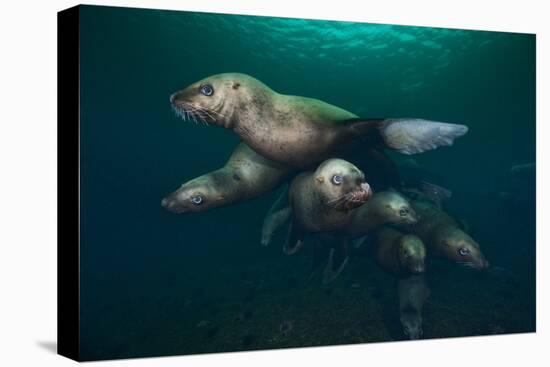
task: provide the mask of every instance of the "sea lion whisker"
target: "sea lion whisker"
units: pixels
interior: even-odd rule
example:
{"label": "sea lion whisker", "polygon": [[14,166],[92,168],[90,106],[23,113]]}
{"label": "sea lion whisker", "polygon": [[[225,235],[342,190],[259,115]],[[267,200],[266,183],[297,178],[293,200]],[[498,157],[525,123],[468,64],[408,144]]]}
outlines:
{"label": "sea lion whisker", "polygon": [[208,122],[207,122],[205,117],[202,111],[198,109],[194,111],[194,113],[198,119],[201,123],[202,124],[206,126],[209,126]]}
{"label": "sea lion whisker", "polygon": [[339,202],[341,202],[345,200],[346,200],[347,194],[342,196],[341,196],[331,200],[327,201],[327,204],[335,204]]}
{"label": "sea lion whisker", "polygon": [[[197,118],[203,125],[209,126],[209,125],[203,113],[206,113],[200,107],[196,107],[182,103],[181,104],[181,108],[185,110],[188,115],[191,115],[191,118],[196,122],[194,123],[198,124]],[[211,117],[215,122],[215,118],[214,120],[210,115],[210,119]]]}
{"label": "sea lion whisker", "polygon": [[197,110],[201,112],[206,114],[211,120],[215,122],[217,120],[208,112],[216,113],[218,112],[213,111],[209,111],[208,109],[203,107],[199,107]]}
{"label": "sea lion whisker", "polygon": [[226,117],[225,115],[219,112],[212,109],[211,109],[204,107],[203,108],[209,112],[217,115],[225,119]]}

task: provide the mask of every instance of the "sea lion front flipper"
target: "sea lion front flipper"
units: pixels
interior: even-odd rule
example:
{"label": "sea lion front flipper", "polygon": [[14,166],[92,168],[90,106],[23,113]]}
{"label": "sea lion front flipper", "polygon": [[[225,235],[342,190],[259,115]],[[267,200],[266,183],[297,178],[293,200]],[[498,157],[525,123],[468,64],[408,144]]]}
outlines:
{"label": "sea lion front flipper", "polygon": [[290,206],[288,197],[289,193],[289,188],[287,184],[279,196],[268,211],[263,222],[261,234],[261,242],[262,246],[268,246],[271,242],[273,234],[288,220],[292,212]]}
{"label": "sea lion front flipper", "polygon": [[351,241],[353,248],[359,249],[360,248],[364,245],[369,236],[368,235],[364,235],[364,236],[358,238]]}
{"label": "sea lion front flipper", "polygon": [[327,257],[327,253],[328,247],[325,241],[321,238],[319,234],[315,234],[312,238],[312,263],[309,278],[308,276],[308,281],[312,280],[315,276],[320,268],[322,269],[322,265],[325,264]]}
{"label": "sea lion front flipper", "polygon": [[305,233],[293,220],[289,227],[287,239],[283,247],[283,252],[288,255],[292,255],[299,251],[303,247],[305,235]]}
{"label": "sea lion front flipper", "polygon": [[360,133],[372,132],[373,128],[377,128],[383,147],[395,150],[403,154],[411,155],[435,149],[441,146],[448,146],[452,145],[455,139],[462,136],[468,132],[468,127],[464,125],[439,122],[421,119],[407,118],[401,118],[397,119],[353,119],[352,128]]}
{"label": "sea lion front flipper", "polygon": [[323,284],[325,285],[335,280],[344,269],[348,261],[347,241],[341,240],[335,247],[331,248],[328,261],[326,266],[323,272]]}

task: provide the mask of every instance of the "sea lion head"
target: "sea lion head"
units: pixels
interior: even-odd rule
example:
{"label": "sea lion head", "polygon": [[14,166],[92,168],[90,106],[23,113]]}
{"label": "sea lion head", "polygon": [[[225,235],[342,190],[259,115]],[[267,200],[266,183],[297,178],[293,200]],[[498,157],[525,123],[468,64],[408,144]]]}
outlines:
{"label": "sea lion head", "polygon": [[465,232],[455,227],[449,227],[438,230],[435,240],[440,250],[445,257],[454,261],[460,265],[478,270],[482,270],[489,267],[489,263],[485,258],[477,242],[476,242]]}
{"label": "sea lion head", "polygon": [[413,309],[406,309],[402,311],[400,319],[403,329],[404,334],[412,340],[416,340],[420,338],[423,334],[422,323],[422,316],[418,312]]}
{"label": "sea lion head", "polygon": [[245,74],[235,73],[224,73],[210,76],[198,81],[171,95],[170,100],[172,107],[178,116],[185,120],[194,120],[208,125],[212,124],[231,129],[239,120],[239,115],[253,114],[258,115],[262,113],[258,106],[262,104],[261,101],[267,100],[266,95],[273,92],[270,88],[256,79]]}
{"label": "sea lion head", "polygon": [[228,203],[229,198],[222,193],[221,187],[215,177],[215,173],[211,173],[199,177],[185,183],[178,189],[166,197],[161,201],[161,205],[169,211],[177,214],[197,212],[201,212],[216,207],[221,206]]}
{"label": "sea lion head", "polygon": [[386,218],[386,223],[397,225],[411,225],[417,223],[418,217],[408,200],[402,195],[394,191],[384,191],[376,194],[373,198],[373,205],[375,202],[384,218]]}
{"label": "sea lion head", "polygon": [[409,273],[416,274],[422,274],[425,270],[425,266],[426,250],[424,244],[418,236],[410,234],[402,236],[399,240],[399,262]]}
{"label": "sea lion head", "polygon": [[345,211],[359,207],[372,197],[372,191],[369,184],[365,180],[364,173],[354,165],[342,159],[329,159],[321,164],[317,169],[314,174],[316,188],[325,204],[332,208]]}

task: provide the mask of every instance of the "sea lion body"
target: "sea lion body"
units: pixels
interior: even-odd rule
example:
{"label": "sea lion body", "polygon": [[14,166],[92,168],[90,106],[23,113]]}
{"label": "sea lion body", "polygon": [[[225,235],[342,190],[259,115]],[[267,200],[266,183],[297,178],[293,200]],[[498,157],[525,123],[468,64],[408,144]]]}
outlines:
{"label": "sea lion body", "polygon": [[208,124],[212,124],[233,130],[242,140],[258,153],[271,160],[296,168],[309,168],[328,158],[338,156],[344,151],[348,150],[361,138],[368,136],[377,144],[408,154],[418,153],[445,145],[452,145],[454,139],[465,134],[468,129],[463,125],[441,123],[419,119],[360,119],[352,113],[317,99],[281,94],[276,92],[260,81],[248,75],[237,73],[225,73],[211,76],[196,82],[171,96],[170,101],[176,113],[185,119],[198,119]]}
{"label": "sea lion body", "polygon": [[459,224],[449,215],[432,203],[426,201],[412,200],[411,205],[419,216],[420,220],[415,224],[409,227],[410,232],[415,234],[422,239],[427,246],[429,252],[437,256],[448,259],[462,265],[479,270],[486,269],[489,265],[480,249],[479,245],[465,232],[461,229]]}
{"label": "sea lion body", "polygon": [[390,227],[383,227],[376,231],[374,246],[374,256],[376,261],[384,270],[397,277],[404,277],[413,274],[419,274],[425,272],[425,264],[426,250],[424,245],[420,238],[415,235],[409,234],[404,234]]}
{"label": "sea lion body", "polygon": [[269,160],[258,154],[243,143],[239,143],[224,166],[224,167],[184,183],[181,187],[162,200],[162,206],[175,213],[200,212],[213,208],[251,199],[272,190],[290,176],[292,170],[278,163]]}

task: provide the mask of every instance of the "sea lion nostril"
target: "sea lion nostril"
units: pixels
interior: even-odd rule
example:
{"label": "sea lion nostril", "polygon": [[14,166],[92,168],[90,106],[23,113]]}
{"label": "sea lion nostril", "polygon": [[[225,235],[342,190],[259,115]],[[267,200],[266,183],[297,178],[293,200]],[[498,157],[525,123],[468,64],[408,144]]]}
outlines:
{"label": "sea lion nostril", "polygon": [[170,202],[169,201],[167,198],[163,198],[161,202],[161,206],[165,208],[169,207]]}

